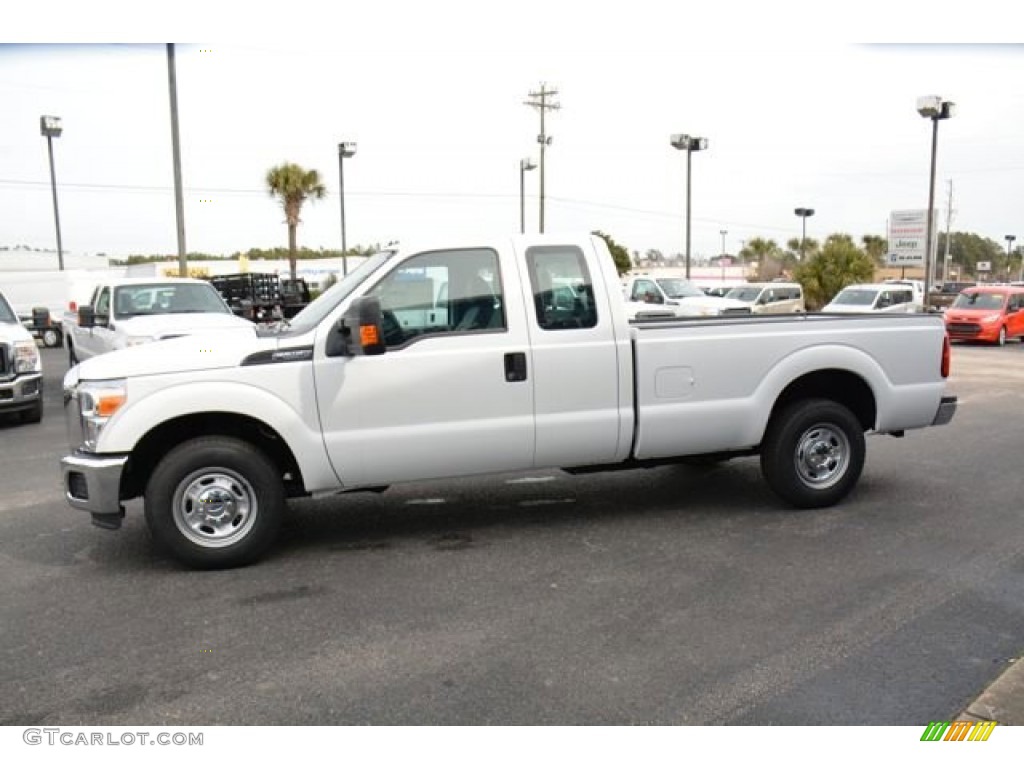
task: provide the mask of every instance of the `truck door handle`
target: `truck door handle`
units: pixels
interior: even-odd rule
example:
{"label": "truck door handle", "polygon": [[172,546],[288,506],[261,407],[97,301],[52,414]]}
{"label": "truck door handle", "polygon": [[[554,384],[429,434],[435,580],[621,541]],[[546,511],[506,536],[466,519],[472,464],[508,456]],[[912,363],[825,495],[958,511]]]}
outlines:
{"label": "truck door handle", "polygon": [[506,353],[504,357],[505,377],[507,382],[525,381],[527,378],[527,365],[525,352],[515,352],[513,353]]}

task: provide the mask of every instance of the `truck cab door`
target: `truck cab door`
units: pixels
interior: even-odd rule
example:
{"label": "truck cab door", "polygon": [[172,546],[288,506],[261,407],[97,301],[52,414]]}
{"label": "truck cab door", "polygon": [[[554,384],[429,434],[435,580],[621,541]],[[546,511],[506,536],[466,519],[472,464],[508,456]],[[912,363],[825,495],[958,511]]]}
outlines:
{"label": "truck cab door", "polygon": [[533,378],[525,316],[515,264],[488,247],[421,252],[406,257],[369,287],[365,295],[378,298],[383,311],[384,355],[327,357],[326,348],[327,327],[317,334],[316,392],[322,430],[329,459],[342,485],[353,487],[531,468],[534,458]]}
{"label": "truck cab door", "polygon": [[[527,246],[518,261],[525,273],[522,280],[532,354],[536,423],[536,467],[562,467],[609,463],[622,460],[628,454],[632,431],[632,364],[624,306],[618,296],[617,277],[609,255],[606,264],[592,251],[575,244]],[[558,298],[568,291],[574,295],[570,305]],[[640,279],[634,285],[634,295],[644,288]]]}

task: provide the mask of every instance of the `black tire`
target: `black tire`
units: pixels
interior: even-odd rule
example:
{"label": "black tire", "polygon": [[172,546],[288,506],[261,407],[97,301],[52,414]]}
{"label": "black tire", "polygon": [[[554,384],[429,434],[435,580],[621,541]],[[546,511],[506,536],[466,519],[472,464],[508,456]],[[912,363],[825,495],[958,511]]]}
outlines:
{"label": "black tire", "polygon": [[1005,345],[1007,338],[1007,331],[1005,326],[1002,326],[999,331],[998,337],[997,338],[996,345],[1001,347]]}
{"label": "black tire", "polygon": [[262,556],[274,542],[285,511],[285,494],[279,470],[256,447],[239,439],[218,436],[193,439],[177,446],[160,461],[145,488],[145,516],[150,530],[158,545],[181,562],[194,567],[208,569],[236,567],[254,562]]}
{"label": "black tire", "polygon": [[762,446],[760,458],[762,473],[770,488],[782,499],[799,508],[819,508],[834,505],[843,499],[856,484],[862,471],[866,453],[863,427],[848,408],[831,400],[809,399],[788,405],[770,420]]}
{"label": "black tire", "polygon": [[24,423],[41,423],[43,416],[43,400],[41,394],[36,403],[27,410],[22,411],[21,418]]}
{"label": "black tire", "polygon": [[60,331],[52,326],[42,331],[41,336],[44,346],[48,348],[55,348],[61,346],[62,339]]}

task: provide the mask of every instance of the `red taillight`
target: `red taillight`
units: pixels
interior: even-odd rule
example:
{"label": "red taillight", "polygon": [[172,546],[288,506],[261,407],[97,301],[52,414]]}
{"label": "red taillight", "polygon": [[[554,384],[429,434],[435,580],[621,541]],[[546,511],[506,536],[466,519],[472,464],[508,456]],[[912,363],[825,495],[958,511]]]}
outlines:
{"label": "red taillight", "polygon": [[945,378],[949,377],[951,357],[951,344],[949,336],[947,332],[944,336],[941,359],[940,372],[942,377]]}

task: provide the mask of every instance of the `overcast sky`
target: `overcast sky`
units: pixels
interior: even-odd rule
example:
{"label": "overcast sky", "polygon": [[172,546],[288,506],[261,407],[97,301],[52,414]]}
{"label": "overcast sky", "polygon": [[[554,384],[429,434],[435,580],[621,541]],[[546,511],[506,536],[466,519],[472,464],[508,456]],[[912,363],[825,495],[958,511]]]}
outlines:
{"label": "overcast sky", "polygon": [[[287,160],[320,171],[329,195],[304,207],[299,245],[337,249],[341,242],[337,143],[357,141],[357,154],[344,165],[348,245],[453,233],[512,233],[519,229],[519,158],[538,157],[539,114],[523,102],[543,83],[556,90],[560,110],[547,113],[546,230],[602,230],[634,252],[684,250],[685,154],[669,146],[670,133],[706,136],[711,146],[693,156],[692,253],[702,257],[728,250],[757,235],[784,242],[801,234],[794,207],[814,208],[807,235],[818,239],[835,232],[884,235],[889,211],[927,208],[932,125],[915,111],[917,97],[934,93],[957,103],[957,115],[939,124],[937,196],[944,228],[949,179],[953,181],[954,230],[976,232],[1002,243],[1013,232],[1024,242],[1024,46],[998,43],[1015,19],[987,11],[991,4],[847,2],[839,12],[820,2],[727,3],[575,2],[375,2],[275,5],[273,17],[256,17],[248,4],[211,16],[189,1],[153,11],[154,19],[136,20],[139,4],[40,5],[0,46],[0,245],[54,248],[55,236],[46,142],[38,130],[41,114],[61,116],[65,132],[54,144],[63,246],[74,253],[177,253],[166,42],[175,40],[187,249],[216,253],[288,244],[282,211],[264,190],[266,170]],[[538,227],[538,173],[526,173],[527,230]],[[99,39],[129,44],[69,43]]]}

